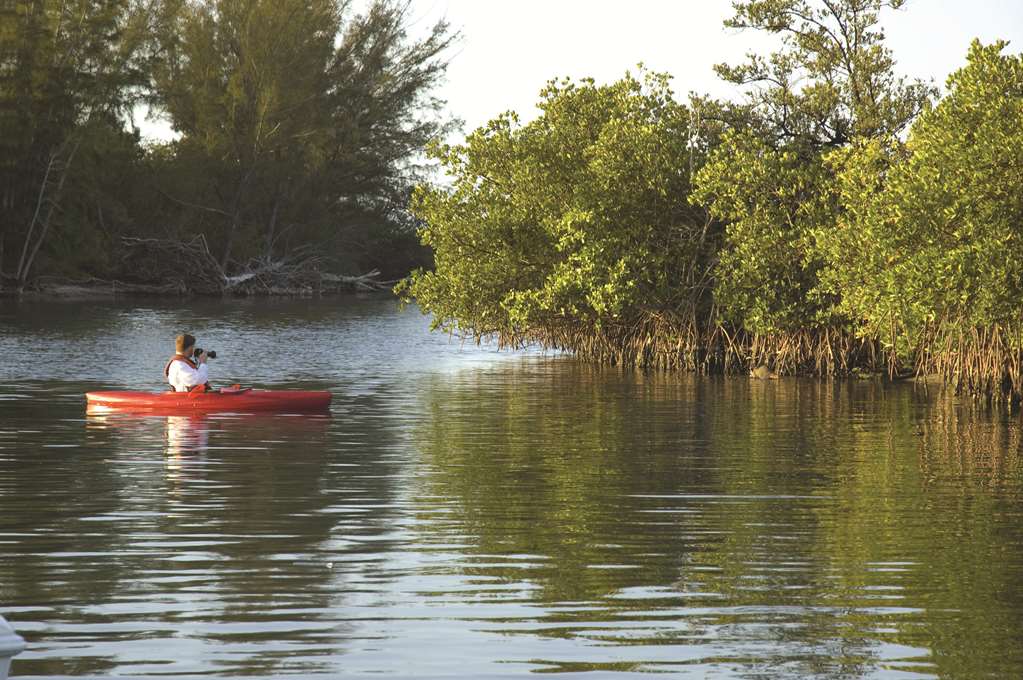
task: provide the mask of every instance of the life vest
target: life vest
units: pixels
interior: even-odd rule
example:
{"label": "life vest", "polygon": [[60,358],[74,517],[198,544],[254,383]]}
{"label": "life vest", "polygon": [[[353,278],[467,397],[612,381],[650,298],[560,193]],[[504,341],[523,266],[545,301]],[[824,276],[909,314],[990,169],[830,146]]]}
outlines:
{"label": "life vest", "polygon": [[164,372],[166,377],[169,378],[169,370],[173,361],[183,361],[189,365],[192,368],[197,370],[198,368],[197,364],[189,358],[180,354],[176,354],[166,363]]}
{"label": "life vest", "polygon": [[[198,366],[192,359],[180,354],[176,354],[166,363],[164,372],[169,381],[169,370],[173,362],[178,361],[182,361],[189,365],[192,368],[198,370]],[[196,391],[201,392],[207,392],[210,388],[209,382],[203,384],[193,386],[186,391],[191,392]],[[172,385],[171,390],[176,392],[176,388]]]}

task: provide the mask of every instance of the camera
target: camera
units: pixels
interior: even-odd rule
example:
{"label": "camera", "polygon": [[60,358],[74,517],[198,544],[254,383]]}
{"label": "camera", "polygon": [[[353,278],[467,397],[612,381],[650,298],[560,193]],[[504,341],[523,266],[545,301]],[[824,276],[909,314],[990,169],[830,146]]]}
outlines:
{"label": "camera", "polygon": [[[192,351],[194,352],[194,356],[198,359],[204,350],[200,348],[196,348]],[[211,359],[215,359],[217,356],[216,352],[210,349],[207,354],[207,358]]]}

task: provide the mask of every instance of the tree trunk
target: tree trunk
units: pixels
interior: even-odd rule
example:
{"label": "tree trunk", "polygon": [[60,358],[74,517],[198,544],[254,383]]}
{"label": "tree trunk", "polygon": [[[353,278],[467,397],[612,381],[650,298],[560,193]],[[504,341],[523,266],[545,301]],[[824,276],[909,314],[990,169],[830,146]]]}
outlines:
{"label": "tree trunk", "polygon": [[227,265],[230,259],[234,237],[239,220],[238,213],[239,211],[237,207],[233,212],[230,226],[221,259],[219,264],[222,271],[227,272]]}
{"label": "tree trunk", "polygon": [[[49,206],[45,218],[39,223],[38,218],[50,173],[58,157],[59,151],[51,157],[40,193],[32,223],[24,243],[17,273],[17,289],[19,293],[23,290],[36,257],[47,235],[64,185],[70,170],[71,165],[78,148],[78,143],[75,143],[66,161],[60,171],[60,179],[49,200]],[[41,231],[30,251],[28,251],[34,227],[37,223],[41,224]]]}
{"label": "tree trunk", "polygon": [[246,188],[254,172],[254,165],[246,173],[239,183],[233,202],[231,213],[231,222],[220,264],[221,269],[226,276],[228,265],[232,251],[234,239],[238,226],[241,221],[241,207]]}
{"label": "tree trunk", "polygon": [[24,278],[22,274],[32,238],[37,223],[42,209],[42,205],[46,195],[46,190],[49,183],[49,178],[57,159],[59,150],[50,156],[42,181],[40,185],[35,208],[32,219],[27,230],[18,262],[14,275],[19,283],[19,287]]}
{"label": "tree trunk", "polygon": [[269,220],[266,238],[265,258],[268,262],[272,260],[272,256],[275,233],[281,199],[280,191],[278,191],[275,196],[274,204],[270,220]]}

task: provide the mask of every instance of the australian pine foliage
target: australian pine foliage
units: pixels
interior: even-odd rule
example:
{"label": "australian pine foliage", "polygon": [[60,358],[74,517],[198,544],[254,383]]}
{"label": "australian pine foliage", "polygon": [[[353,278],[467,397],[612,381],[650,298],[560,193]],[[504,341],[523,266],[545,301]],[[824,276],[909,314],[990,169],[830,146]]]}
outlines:
{"label": "australian pine foliage", "polygon": [[106,266],[110,232],[125,216],[118,185],[138,158],[138,136],[125,128],[124,117],[129,114],[146,82],[145,35],[139,4],[133,0],[69,0],[54,2],[18,0],[0,3],[0,287],[23,288],[39,271],[58,272],[90,264]]}
{"label": "australian pine foliage", "polygon": [[[0,4],[0,272],[5,289],[24,289],[45,276],[112,278],[216,291],[241,272],[287,265],[341,273],[377,268],[396,279],[429,255],[415,240],[415,223],[406,209],[412,186],[424,178],[420,158],[427,141],[446,132],[450,124],[433,92],[445,73],[448,50],[456,37],[444,22],[412,32],[407,1],[377,0],[354,7],[346,0],[8,0]],[[155,143],[142,140],[133,121],[149,107],[170,124],[174,138]]]}

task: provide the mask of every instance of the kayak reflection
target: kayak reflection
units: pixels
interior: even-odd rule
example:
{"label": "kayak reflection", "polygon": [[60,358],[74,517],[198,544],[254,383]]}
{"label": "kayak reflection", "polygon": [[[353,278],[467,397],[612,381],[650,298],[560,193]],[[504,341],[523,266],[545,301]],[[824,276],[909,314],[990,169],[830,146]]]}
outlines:
{"label": "kayak reflection", "polygon": [[166,416],[165,439],[166,443],[165,452],[168,456],[175,457],[188,453],[199,453],[207,451],[209,442],[209,433],[212,425],[210,417],[198,415],[191,415],[187,416]]}
{"label": "kayak reflection", "polygon": [[162,440],[163,453],[170,457],[204,453],[213,448],[228,450],[264,450],[271,453],[279,449],[294,449],[315,440],[322,440],[331,421],[330,414],[300,415],[253,414],[212,414],[158,415],[112,412],[99,413],[88,412],[86,423],[87,429],[96,433],[104,432],[107,437],[115,437],[134,450],[151,448],[147,444]]}

